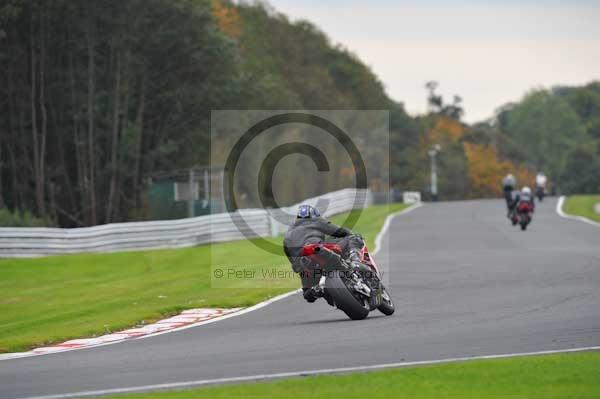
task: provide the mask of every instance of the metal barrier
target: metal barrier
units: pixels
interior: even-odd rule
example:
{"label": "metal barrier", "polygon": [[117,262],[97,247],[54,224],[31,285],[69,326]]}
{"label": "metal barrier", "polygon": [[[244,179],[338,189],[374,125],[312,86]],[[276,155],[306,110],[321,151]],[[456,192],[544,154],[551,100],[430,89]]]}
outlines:
{"label": "metal barrier", "polygon": [[[111,252],[127,250],[178,248],[211,243],[230,241],[259,236],[271,236],[283,233],[287,228],[286,223],[294,217],[297,205],[276,210],[244,209],[232,214],[224,213],[177,220],[118,223],[89,227],[68,229],[54,228],[0,228],[0,257],[29,257],[86,252]],[[328,216],[349,211],[356,207],[367,207],[371,202],[371,194],[368,190],[344,189],[301,202],[314,205],[320,200],[329,202],[323,216]],[[247,227],[236,226],[234,218],[242,217]]]}

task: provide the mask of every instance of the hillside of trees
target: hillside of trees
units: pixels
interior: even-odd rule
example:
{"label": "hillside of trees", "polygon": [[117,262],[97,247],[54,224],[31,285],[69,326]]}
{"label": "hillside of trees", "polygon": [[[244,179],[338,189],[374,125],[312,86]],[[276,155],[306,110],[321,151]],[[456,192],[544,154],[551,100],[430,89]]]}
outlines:
{"label": "hillside of trees", "polygon": [[581,88],[561,88],[530,93],[522,102],[505,106],[493,121],[469,126],[461,122],[462,110],[458,96],[449,104],[435,94],[436,84],[431,81],[424,90],[432,109],[426,116],[410,117],[400,103],[388,97],[380,80],[363,62],[343,47],[332,43],[322,31],[308,21],[293,22],[263,3],[234,4],[224,0],[54,0],[5,0],[0,7],[0,211],[0,225],[52,225],[68,227],[147,219],[148,213],[145,198],[148,177],[154,173],[208,164],[211,109],[287,109],[390,110],[390,185],[400,190],[428,190],[429,147],[440,143],[440,199],[458,199],[498,195],[500,177],[511,170],[528,183],[537,169],[543,169],[563,192],[599,191],[598,155],[600,138],[600,94],[597,83]]}
{"label": "hillside of trees", "polygon": [[520,102],[503,106],[497,116],[494,126],[502,135],[503,140],[499,147],[504,156],[529,165],[533,168],[544,171],[553,180],[556,187],[561,193],[600,193],[600,82],[593,82],[581,87],[571,87],[557,86],[549,90],[535,90],[525,96]]}

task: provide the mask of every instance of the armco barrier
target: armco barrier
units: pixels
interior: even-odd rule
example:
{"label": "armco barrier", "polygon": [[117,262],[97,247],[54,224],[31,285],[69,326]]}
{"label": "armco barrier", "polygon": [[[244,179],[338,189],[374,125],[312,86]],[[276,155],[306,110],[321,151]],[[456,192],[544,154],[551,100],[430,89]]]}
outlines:
{"label": "armco barrier", "polygon": [[[236,212],[247,223],[247,231],[241,231],[232,218],[233,214],[224,213],[176,220],[118,223],[89,227],[68,229],[54,228],[0,228],[0,257],[28,257],[86,252],[109,252],[131,250],[187,247],[196,245],[236,240],[248,237],[279,235],[286,230],[286,225],[276,220],[292,219],[297,205],[277,210],[245,209]],[[351,210],[355,204],[369,206],[371,193],[367,190],[345,189],[306,200],[302,203],[316,204],[319,199],[329,200],[329,205],[323,216],[329,216]]]}

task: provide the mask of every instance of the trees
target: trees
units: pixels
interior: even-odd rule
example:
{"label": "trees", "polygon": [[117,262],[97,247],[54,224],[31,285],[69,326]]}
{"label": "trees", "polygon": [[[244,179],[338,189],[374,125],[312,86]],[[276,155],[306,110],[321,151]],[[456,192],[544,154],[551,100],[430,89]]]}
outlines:
{"label": "trees", "polygon": [[428,96],[427,100],[431,111],[435,113],[449,117],[453,119],[460,120],[464,112],[463,108],[461,107],[462,99],[459,95],[454,95],[452,104],[444,104],[443,97],[435,92],[439,84],[435,81],[429,81],[424,85],[428,92]]}
{"label": "trees", "polygon": [[[450,199],[473,195],[469,181],[469,161],[464,144],[472,142],[475,153],[491,145],[501,162],[509,160],[543,169],[571,191],[594,184],[580,179],[575,169],[582,167],[578,159],[597,160],[600,137],[600,83],[592,83],[582,88],[562,87],[530,94],[522,102],[502,108],[495,124],[482,123],[472,128],[460,122],[463,101],[457,95],[449,105],[436,92],[438,83],[427,83],[431,114],[414,118],[406,114],[403,105],[390,99],[376,75],[350,51],[332,43],[323,32],[307,21],[292,22],[263,4],[234,3],[227,0],[28,0],[4,0],[0,9],[0,205],[17,214],[26,211],[61,226],[78,226],[146,218],[144,199],[146,178],[155,172],[208,164],[211,109],[293,109],[390,110],[390,152],[380,157],[377,153],[364,154],[367,160],[390,159],[390,183],[401,190],[426,188],[428,159],[423,149],[435,139],[443,141],[445,150],[440,156],[440,188]],[[364,141],[380,136],[381,132],[364,129]],[[385,189],[388,176],[382,173],[377,187]],[[287,199],[294,196],[293,184],[287,185]],[[324,189],[335,187],[336,179],[331,178]],[[481,195],[490,195],[494,190],[480,189]],[[366,120],[356,120],[356,126],[367,126]]]}
{"label": "trees", "polygon": [[[585,186],[589,188],[588,176],[573,170],[578,164],[577,159],[587,157],[591,159],[597,158],[599,141],[595,136],[598,121],[600,117],[600,97],[597,97],[597,84],[592,84],[582,88],[556,88],[552,91],[538,90],[529,93],[522,101],[502,110],[498,116],[498,127],[507,140],[508,153],[512,153],[527,161],[533,168],[545,172],[560,190],[567,192],[574,192]],[[595,190],[600,190],[597,185]],[[595,174],[600,173],[597,169]]]}
{"label": "trees", "polygon": [[[0,12],[0,204],[16,211],[29,210],[62,226],[79,226],[144,218],[145,177],[156,171],[186,168],[196,164],[208,164],[210,109],[302,109],[386,109],[390,102],[376,76],[356,57],[344,49],[332,45],[322,32],[306,21],[290,22],[264,5],[234,4],[226,0],[103,0],[92,2],[81,0],[32,1],[6,0]],[[395,105],[398,114],[403,112],[400,105]]]}
{"label": "trees", "polygon": [[236,76],[233,44],[215,27],[210,2],[195,0],[151,0],[53,1],[32,0],[28,2],[14,1],[1,14],[5,45],[0,60],[0,97],[8,100],[0,103],[0,138],[2,197],[10,209],[30,209],[40,216],[48,216],[60,225],[86,225],[137,218],[143,215],[139,212],[144,176],[153,170],[186,166],[207,157],[206,146],[189,144],[207,139],[210,109],[230,102],[235,95]]}
{"label": "trees", "polygon": [[568,155],[565,167],[561,175],[562,188],[565,193],[595,194],[600,192],[600,155],[592,148],[578,148]]}
{"label": "trees", "polygon": [[502,128],[506,135],[515,141],[520,148],[527,154],[530,161],[537,170],[542,170],[557,179],[565,164],[567,154],[586,139],[584,129],[575,113],[564,100],[553,96],[549,93],[544,91],[538,91],[530,94],[518,105],[511,110],[507,116],[506,123]]}

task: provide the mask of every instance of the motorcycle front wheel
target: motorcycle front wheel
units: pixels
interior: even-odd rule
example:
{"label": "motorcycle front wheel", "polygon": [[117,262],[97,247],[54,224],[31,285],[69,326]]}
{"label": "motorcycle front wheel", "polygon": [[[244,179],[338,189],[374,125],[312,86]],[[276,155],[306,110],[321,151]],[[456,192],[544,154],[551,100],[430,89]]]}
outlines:
{"label": "motorcycle front wheel", "polygon": [[390,295],[389,294],[386,288],[382,285],[381,291],[381,303],[378,307],[377,309],[382,313],[387,316],[391,315],[395,312],[395,307]]}

